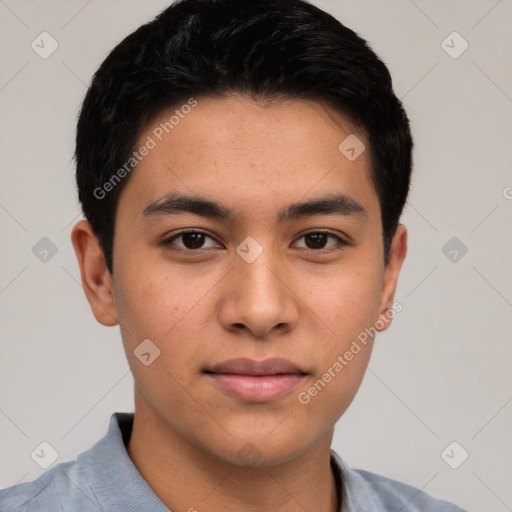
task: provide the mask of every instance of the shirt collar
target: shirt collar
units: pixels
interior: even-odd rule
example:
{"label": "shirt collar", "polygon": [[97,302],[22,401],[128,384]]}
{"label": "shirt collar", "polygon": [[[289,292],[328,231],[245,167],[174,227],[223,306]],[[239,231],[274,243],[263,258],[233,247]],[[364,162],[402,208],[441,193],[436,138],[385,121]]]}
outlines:
{"label": "shirt collar", "polygon": [[142,510],[150,512],[169,512],[168,508],[163,504],[137,470],[126,451],[125,444],[129,439],[133,422],[133,413],[114,413],[111,417],[107,434],[92,447],[78,457],[78,463],[87,474],[91,489],[102,510],[107,510],[113,512],[138,512]]}
{"label": "shirt collar", "polygon": [[384,506],[366,479],[360,473],[349,467],[346,463],[335,451],[331,449],[331,463],[335,464],[342,480],[342,491],[341,501],[342,505],[339,512],[358,512],[362,510],[366,512],[382,512]]}

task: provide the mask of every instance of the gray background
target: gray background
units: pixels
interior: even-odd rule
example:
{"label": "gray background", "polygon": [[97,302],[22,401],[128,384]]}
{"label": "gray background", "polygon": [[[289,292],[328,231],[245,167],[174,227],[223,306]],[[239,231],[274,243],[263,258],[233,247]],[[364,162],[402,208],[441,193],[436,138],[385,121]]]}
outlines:
{"label": "gray background", "polygon": [[[512,511],[512,426],[511,345],[512,279],[512,176],[511,172],[512,102],[511,30],[512,4],[511,0],[445,1],[408,0],[384,1],[314,1],[366,38],[391,69],[397,94],[402,99],[411,118],[416,145],[412,192],[402,220],[409,228],[409,251],[399,282],[396,298],[404,307],[389,330],[378,337],[370,367],[355,401],[337,425],[333,446],[352,467],[367,469],[414,485],[435,496],[454,501],[471,512],[481,510]],[[35,479],[43,472],[30,455],[45,440],[59,453],[56,463],[72,459],[104,434],[112,411],[133,410],[131,379],[117,328],[106,328],[95,322],[80,286],[78,268],[70,241],[71,226],[81,217],[75,191],[72,158],[76,116],[91,76],[113,45],[168,4],[162,0],[52,1],[0,0],[0,43],[2,63],[0,71],[0,220],[2,237],[0,275],[1,336],[0,341],[0,487]],[[48,59],[41,58],[30,46],[46,30],[60,45]],[[31,249],[42,237],[48,237],[58,250],[44,262]],[[454,466],[465,449],[470,457],[455,470],[440,455],[453,440],[459,443],[448,459]],[[470,45],[457,59],[450,56],[464,48],[459,36],[445,38],[456,30]],[[443,247],[454,236],[455,246]],[[463,256],[461,243],[469,249]]]}

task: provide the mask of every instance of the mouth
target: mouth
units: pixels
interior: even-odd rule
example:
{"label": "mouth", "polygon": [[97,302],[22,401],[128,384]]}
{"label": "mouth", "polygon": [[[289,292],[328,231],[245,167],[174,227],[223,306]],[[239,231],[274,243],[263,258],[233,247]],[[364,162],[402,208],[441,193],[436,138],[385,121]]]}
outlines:
{"label": "mouth", "polygon": [[307,374],[299,367],[288,360],[277,358],[268,359],[264,361],[257,361],[245,358],[240,358],[223,362],[205,370],[204,373],[219,390],[232,397],[242,401],[259,403],[273,401],[285,396],[292,391]]}

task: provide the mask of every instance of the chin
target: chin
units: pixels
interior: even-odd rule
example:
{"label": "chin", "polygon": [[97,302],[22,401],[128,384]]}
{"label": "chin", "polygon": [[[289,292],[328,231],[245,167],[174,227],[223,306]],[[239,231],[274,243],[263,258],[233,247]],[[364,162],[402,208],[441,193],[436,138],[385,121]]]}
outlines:
{"label": "chin", "polygon": [[288,462],[301,454],[308,447],[304,443],[304,437],[297,437],[297,430],[295,429],[293,434],[288,430],[283,430],[277,434],[277,430],[269,435],[270,429],[266,434],[258,433],[251,433],[250,431],[240,432],[239,435],[234,434],[228,441],[216,446],[209,446],[208,450],[211,454],[229,464],[242,467],[255,468],[268,468]]}

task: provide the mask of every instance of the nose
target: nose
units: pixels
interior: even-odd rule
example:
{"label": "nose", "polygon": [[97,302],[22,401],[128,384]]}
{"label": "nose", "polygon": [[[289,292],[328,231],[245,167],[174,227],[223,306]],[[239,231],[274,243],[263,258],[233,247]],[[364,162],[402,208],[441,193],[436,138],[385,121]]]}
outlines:
{"label": "nose", "polygon": [[219,311],[219,320],[225,329],[232,331],[248,331],[254,338],[263,339],[279,334],[283,334],[294,329],[298,322],[300,302],[293,291],[291,269],[287,270],[271,252],[264,250],[256,260],[249,262],[237,255],[222,295]]}

